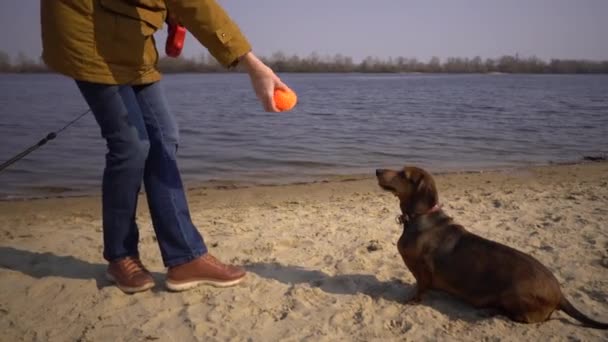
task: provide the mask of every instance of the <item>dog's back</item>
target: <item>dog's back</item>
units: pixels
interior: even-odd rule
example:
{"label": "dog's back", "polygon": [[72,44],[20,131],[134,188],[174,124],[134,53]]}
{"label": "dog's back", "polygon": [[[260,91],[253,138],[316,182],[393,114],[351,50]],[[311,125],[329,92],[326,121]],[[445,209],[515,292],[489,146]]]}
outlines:
{"label": "dog's back", "polygon": [[[455,295],[466,300],[476,307],[503,307],[503,301],[515,292],[521,294],[525,293],[527,288],[541,289],[535,292],[535,296],[547,303],[551,302],[557,307],[561,293],[559,284],[551,272],[536,259],[515,249],[468,232],[462,226],[457,224],[442,211],[438,212],[412,220],[404,230],[408,232],[418,232],[412,235],[416,241],[416,250],[425,250],[420,260],[432,263],[428,266],[433,269],[432,287]],[[405,236],[404,241],[409,240]]]}

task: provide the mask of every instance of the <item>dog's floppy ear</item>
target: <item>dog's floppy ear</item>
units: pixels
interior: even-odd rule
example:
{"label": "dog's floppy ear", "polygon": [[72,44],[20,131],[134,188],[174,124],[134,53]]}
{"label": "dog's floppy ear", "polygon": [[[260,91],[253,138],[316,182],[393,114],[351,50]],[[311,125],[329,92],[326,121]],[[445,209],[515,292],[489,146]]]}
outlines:
{"label": "dog's floppy ear", "polygon": [[422,170],[416,170],[415,175],[412,179],[414,183],[414,194],[411,202],[411,213],[416,214],[424,214],[434,207],[438,202],[438,195],[433,177],[429,173]]}

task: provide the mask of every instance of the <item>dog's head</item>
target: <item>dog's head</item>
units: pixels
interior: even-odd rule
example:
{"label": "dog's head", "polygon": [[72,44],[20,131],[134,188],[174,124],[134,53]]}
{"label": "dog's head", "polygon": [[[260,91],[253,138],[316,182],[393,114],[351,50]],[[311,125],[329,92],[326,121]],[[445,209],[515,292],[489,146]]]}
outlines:
{"label": "dog's head", "polygon": [[399,198],[402,213],[411,216],[421,215],[431,210],[434,206],[438,204],[438,193],[432,176],[426,171],[417,167],[404,167],[401,171],[381,169],[376,170],[376,174],[379,186],[385,190],[390,192]]}

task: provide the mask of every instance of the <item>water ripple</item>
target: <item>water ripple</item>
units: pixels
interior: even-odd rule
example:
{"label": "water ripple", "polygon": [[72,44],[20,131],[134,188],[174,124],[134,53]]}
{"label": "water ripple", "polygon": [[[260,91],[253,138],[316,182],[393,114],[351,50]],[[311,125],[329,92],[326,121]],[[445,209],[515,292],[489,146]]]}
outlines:
{"label": "water ripple", "polygon": [[[440,171],[503,167],[577,160],[583,156],[608,153],[608,76],[560,75],[545,76],[431,75],[342,75],[286,74],[281,77],[298,92],[300,102],[294,111],[287,113],[264,113],[257,102],[246,76],[238,74],[219,75],[167,75],[164,79],[167,96],[181,128],[179,156],[185,182],[192,184],[212,180],[224,180],[266,183],[315,179],[333,174],[370,173],[377,167],[414,163]],[[98,191],[106,146],[92,117],[87,116],[52,142],[0,175],[0,197]],[[0,160],[6,160],[73,118],[86,107],[73,82],[55,75],[2,75],[0,79],[0,100],[3,110],[0,126]]]}

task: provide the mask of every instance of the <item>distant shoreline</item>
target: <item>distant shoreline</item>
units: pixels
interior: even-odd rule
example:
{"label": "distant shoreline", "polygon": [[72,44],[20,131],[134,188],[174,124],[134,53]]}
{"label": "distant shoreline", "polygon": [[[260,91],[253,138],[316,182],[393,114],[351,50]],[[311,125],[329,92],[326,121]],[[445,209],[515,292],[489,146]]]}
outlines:
{"label": "distant shoreline", "polygon": [[[599,72],[424,72],[390,71],[279,71],[276,73],[301,74],[360,74],[364,75],[369,74],[398,75],[479,75],[489,75],[493,76],[510,75],[591,75],[608,75],[608,70]],[[161,71],[163,75],[198,74],[245,74],[244,70],[224,71],[194,71],[190,70],[176,71]],[[53,71],[46,70],[18,72],[12,71],[0,71],[0,76],[7,75],[62,75]]]}
{"label": "distant shoreline", "polygon": [[[281,52],[277,52],[268,57],[261,57],[264,62],[276,72],[283,73],[289,72],[298,73],[382,73],[481,74],[495,73],[508,74],[608,74],[608,60],[562,59],[554,58],[547,61],[534,56],[526,57],[507,55],[496,58],[466,57],[450,57],[442,59],[433,57],[427,61],[420,61],[415,58],[399,57],[379,58],[370,56],[357,63],[352,58],[338,54],[332,56],[313,53],[305,57],[294,55],[289,56]],[[158,62],[158,69],[165,74],[178,73],[224,73],[245,72],[240,68],[227,70],[208,54],[203,54],[197,57],[181,57],[177,58],[161,57]],[[4,59],[0,58],[0,73],[45,73],[52,72],[40,61],[36,61],[23,57],[15,62],[11,61],[7,54]]]}

